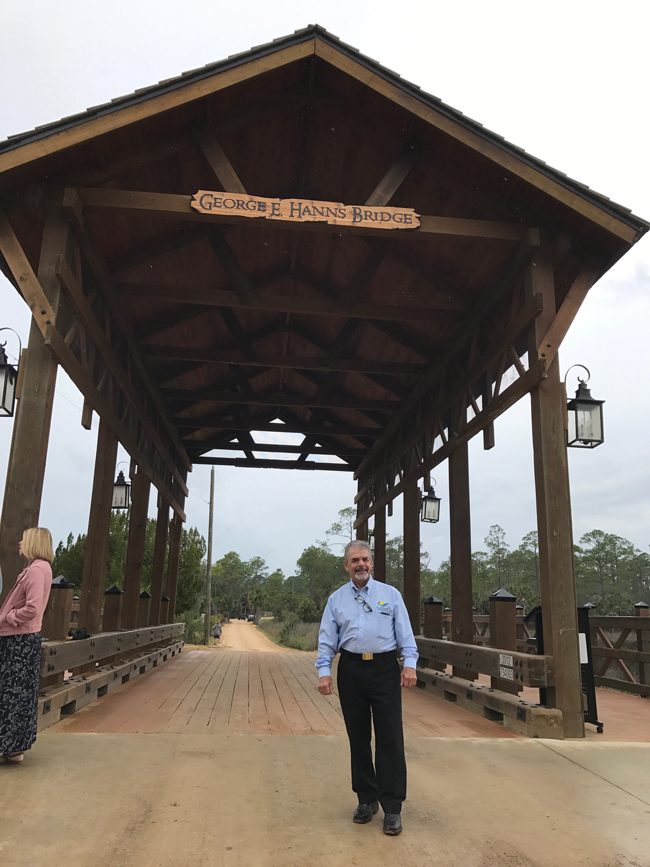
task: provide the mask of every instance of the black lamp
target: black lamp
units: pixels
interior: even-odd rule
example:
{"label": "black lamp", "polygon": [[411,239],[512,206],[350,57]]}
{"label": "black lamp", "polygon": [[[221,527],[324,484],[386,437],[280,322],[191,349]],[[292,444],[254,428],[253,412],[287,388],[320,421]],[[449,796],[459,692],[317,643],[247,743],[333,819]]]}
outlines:
{"label": "black lamp", "polygon": [[422,494],[421,503],[421,513],[420,517],[422,522],[435,523],[439,521],[441,499],[436,496],[433,485],[429,484],[428,492]]}
{"label": "black lamp", "polygon": [[[0,416],[5,417],[10,417],[14,416],[16,393],[16,388],[18,373],[18,367],[9,363],[5,350],[6,343],[0,343]],[[18,340],[20,348],[19,355],[22,347],[19,335],[12,328],[4,327],[0,331],[10,331],[15,334]]]}
{"label": "black lamp", "polygon": [[574,367],[580,367],[587,372],[587,380],[578,378],[579,385],[573,398],[567,402],[568,423],[567,430],[567,446],[574,448],[594,448],[604,442],[602,401],[592,398],[587,382],[590,378],[590,371],[582,365],[573,365],[567,373]]}
{"label": "black lamp", "polygon": [[112,509],[119,510],[128,509],[130,505],[130,494],[131,486],[126,480],[122,470],[120,470],[113,487]]}

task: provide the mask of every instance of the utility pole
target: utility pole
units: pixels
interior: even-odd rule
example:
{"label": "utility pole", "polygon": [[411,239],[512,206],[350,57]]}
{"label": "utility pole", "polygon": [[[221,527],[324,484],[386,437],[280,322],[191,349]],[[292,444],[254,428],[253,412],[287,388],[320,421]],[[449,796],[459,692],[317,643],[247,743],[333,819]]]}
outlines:
{"label": "utility pole", "polygon": [[209,641],[211,632],[210,627],[211,601],[211,577],[212,555],[213,520],[214,502],[214,465],[211,469],[210,489],[209,512],[209,521],[207,545],[206,589],[205,608],[205,620],[204,624],[205,630],[205,644],[209,646]]}

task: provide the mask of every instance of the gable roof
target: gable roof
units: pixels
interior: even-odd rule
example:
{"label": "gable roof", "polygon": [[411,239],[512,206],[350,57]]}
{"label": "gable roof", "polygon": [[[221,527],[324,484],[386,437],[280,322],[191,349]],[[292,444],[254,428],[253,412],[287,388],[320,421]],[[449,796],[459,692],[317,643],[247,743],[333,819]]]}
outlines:
{"label": "gable roof", "polygon": [[[405,101],[404,106],[455,137],[462,137],[466,144],[502,165],[589,218],[594,219],[596,208],[604,219],[596,219],[602,226],[630,242],[634,242],[646,232],[650,225],[627,209],[555,169],[400,76],[341,40],[319,25],[310,25],[291,34],[144,88],[67,117],[12,136],[0,144],[0,173],[30,162],[146,116],[158,113],[231,83],[228,74],[236,74],[232,81],[242,80],[241,73],[250,66],[243,77],[251,77],[277,65],[292,62],[315,53],[350,74],[371,73],[371,78],[364,77],[363,82],[393,99],[401,95]],[[132,110],[144,108],[146,113],[135,116]],[[273,61],[270,68],[264,61]]]}

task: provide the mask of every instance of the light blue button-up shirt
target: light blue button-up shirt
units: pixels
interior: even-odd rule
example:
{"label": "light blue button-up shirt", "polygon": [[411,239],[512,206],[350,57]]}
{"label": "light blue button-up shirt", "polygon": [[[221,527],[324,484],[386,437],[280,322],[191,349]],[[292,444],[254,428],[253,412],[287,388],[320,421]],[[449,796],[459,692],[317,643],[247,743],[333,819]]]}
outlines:
{"label": "light blue button-up shirt", "polygon": [[[343,649],[353,653],[373,652],[378,653],[399,649],[404,658],[404,667],[416,668],[418,656],[415,640],[406,608],[400,592],[390,585],[377,581],[370,577],[366,585],[360,591],[351,581],[336,590],[328,599],[321,621],[316,666],[320,677],[331,675],[332,662],[338,651]],[[357,601],[357,597],[364,601],[365,605]]]}

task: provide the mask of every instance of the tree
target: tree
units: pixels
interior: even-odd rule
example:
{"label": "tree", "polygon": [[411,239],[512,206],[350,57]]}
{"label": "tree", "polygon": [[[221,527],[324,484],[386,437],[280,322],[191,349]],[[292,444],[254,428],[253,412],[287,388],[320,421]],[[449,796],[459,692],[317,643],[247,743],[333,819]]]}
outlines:
{"label": "tree", "polygon": [[297,562],[296,580],[300,582],[304,581],[305,592],[314,602],[320,611],[322,610],[329,595],[346,580],[346,575],[341,557],[331,553],[324,545],[312,545],[304,550]]}
{"label": "tree", "polygon": [[343,541],[331,542],[327,545],[333,545],[344,548],[347,544],[355,539],[354,523],[356,519],[356,509],[353,507],[346,507],[338,512],[339,520],[333,523],[327,531],[326,529],[326,535],[334,539],[345,540]]}
{"label": "tree", "polygon": [[180,545],[176,608],[178,612],[182,612],[195,610],[198,606],[203,593],[206,567],[205,568],[206,541],[195,527],[182,531]]}

